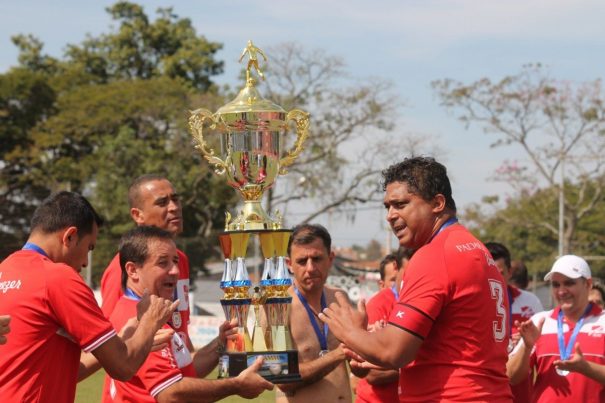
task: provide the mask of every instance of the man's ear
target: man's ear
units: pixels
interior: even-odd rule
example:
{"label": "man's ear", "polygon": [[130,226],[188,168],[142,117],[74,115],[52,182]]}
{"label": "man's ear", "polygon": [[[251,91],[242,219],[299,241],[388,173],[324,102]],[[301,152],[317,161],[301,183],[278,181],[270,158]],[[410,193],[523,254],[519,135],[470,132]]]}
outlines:
{"label": "man's ear", "polygon": [[78,240],[77,228],[75,226],[71,226],[66,228],[63,232],[61,236],[61,241],[62,245],[66,247],[70,247],[75,244]]}
{"label": "man's ear", "polygon": [[143,211],[135,207],[134,207],[130,209],[130,215],[137,225],[143,225],[144,223],[144,216]]}
{"label": "man's ear", "polygon": [[139,280],[139,273],[138,273],[136,265],[132,262],[128,262],[127,261],[125,266],[127,277],[137,281]]}
{"label": "man's ear", "polygon": [[441,194],[437,194],[433,199],[432,203],[433,207],[433,212],[436,213],[440,213],[444,211],[446,206],[446,200],[445,196]]}

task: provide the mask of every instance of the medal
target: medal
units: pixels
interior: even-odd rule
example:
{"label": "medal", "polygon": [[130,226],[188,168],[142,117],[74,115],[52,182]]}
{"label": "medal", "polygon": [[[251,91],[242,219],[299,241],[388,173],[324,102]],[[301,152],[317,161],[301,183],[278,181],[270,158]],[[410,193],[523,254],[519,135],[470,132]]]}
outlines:
{"label": "medal", "polygon": [[319,355],[321,357],[322,357],[327,354],[328,354],[329,350],[320,350]]}
{"label": "medal", "polygon": [[182,324],[180,312],[179,311],[175,311],[172,315],[172,323],[175,328],[180,328]]}
{"label": "medal", "polygon": [[[592,304],[590,302],[582,316],[577,322],[572,333],[569,338],[567,345],[565,345],[564,335],[563,328],[563,311],[559,308],[557,320],[557,332],[560,357],[562,361],[568,360],[571,356],[572,350],[575,344],[576,339],[580,331],[583,324],[585,318],[588,314],[592,308]],[[556,368],[556,373],[560,376],[567,376],[570,371]]]}
{"label": "medal", "polygon": [[512,339],[509,339],[509,341],[507,349],[508,353],[511,353],[513,351],[514,347],[514,345]]}

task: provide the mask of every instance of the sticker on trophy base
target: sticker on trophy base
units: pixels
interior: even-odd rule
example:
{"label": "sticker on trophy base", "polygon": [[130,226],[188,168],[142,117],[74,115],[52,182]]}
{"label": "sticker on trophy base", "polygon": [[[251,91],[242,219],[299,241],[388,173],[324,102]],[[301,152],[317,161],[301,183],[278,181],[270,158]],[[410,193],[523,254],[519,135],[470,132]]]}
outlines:
{"label": "sticker on trophy base", "polygon": [[234,377],[253,364],[259,355],[263,357],[263,363],[258,373],[266,379],[273,383],[287,383],[300,381],[301,379],[298,369],[298,352],[294,350],[281,351],[238,353],[229,353],[220,357],[219,362],[219,377]]}

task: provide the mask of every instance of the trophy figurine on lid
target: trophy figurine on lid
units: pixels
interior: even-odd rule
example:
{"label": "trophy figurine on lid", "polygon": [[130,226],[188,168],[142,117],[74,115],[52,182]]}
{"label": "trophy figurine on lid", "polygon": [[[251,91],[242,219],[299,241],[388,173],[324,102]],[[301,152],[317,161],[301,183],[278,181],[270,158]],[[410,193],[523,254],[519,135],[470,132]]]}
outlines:
{"label": "trophy figurine on lid", "polygon": [[[227,183],[238,191],[243,200],[243,209],[234,217],[227,212],[224,232],[218,236],[224,257],[224,269],[220,287],[224,293],[221,303],[227,320],[237,319],[238,335],[227,343],[225,354],[219,360],[219,375],[236,376],[254,362],[258,355],[264,356],[264,365],[258,373],[276,384],[300,380],[297,351],[293,349],[288,324],[292,297],[286,292],[292,283],[285,260],[291,230],[282,228],[282,217],[277,211],[272,219],[260,204],[265,191],[274,185],[277,176],[287,174],[286,167],[292,164],[303,149],[303,144],[308,135],[309,114],[297,109],[287,112],[281,107],[262,97],[256,87],[257,80],[253,76],[253,68],[262,80],[264,75],[258,63],[258,54],[268,61],[264,53],[249,40],[240,57],[240,62],[247,53],[246,84],[235,99],[218,109],[215,114],[203,108],[192,111],[188,123],[197,148],[208,162],[214,166],[215,173],[226,176]],[[259,283],[253,286],[247,272],[246,263],[247,246],[251,235],[258,236],[264,261],[263,271]],[[207,141],[207,133],[220,135],[221,155],[217,155]],[[290,122],[294,123],[296,138],[291,149],[283,150]],[[254,313],[254,325],[251,337],[247,326],[251,305]],[[261,310],[265,317],[265,327],[261,323]]]}

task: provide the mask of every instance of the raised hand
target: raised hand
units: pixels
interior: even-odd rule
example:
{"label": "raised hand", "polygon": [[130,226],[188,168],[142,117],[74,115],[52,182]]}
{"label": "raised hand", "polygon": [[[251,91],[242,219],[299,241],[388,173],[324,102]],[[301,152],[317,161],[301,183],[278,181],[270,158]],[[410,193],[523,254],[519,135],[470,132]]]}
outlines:
{"label": "raised hand", "polygon": [[344,341],[345,336],[353,329],[367,329],[367,316],[365,306],[365,302],[363,299],[359,301],[357,310],[354,309],[345,295],[341,293],[336,293],[336,301],[332,303],[319,314],[319,318],[329,326],[330,330],[339,340]]}
{"label": "raised hand", "polygon": [[552,363],[557,369],[570,371],[584,373],[588,365],[588,364],[584,357],[580,347],[580,343],[576,343],[574,347],[574,354],[567,360],[557,360]]}
{"label": "raised hand", "polygon": [[167,299],[145,293],[139,304],[142,306],[137,305],[138,315],[142,315],[140,321],[147,320],[154,324],[156,330],[162,327],[169,319],[178,306],[179,300],[173,302]]}
{"label": "raised hand", "polygon": [[[169,345],[169,343],[174,333],[174,329],[161,328],[157,330],[157,331],[154,337],[153,345],[150,351],[157,351],[162,349]],[[119,332],[119,337],[124,341],[128,340],[135,332],[138,325],[138,321],[136,317],[134,317],[129,319]]]}
{"label": "raised hand", "polygon": [[236,337],[237,333],[237,329],[238,323],[236,318],[232,318],[231,322],[225,321],[219,326],[219,335],[218,337],[220,346],[225,346],[228,339],[232,339]]}
{"label": "raised hand", "polygon": [[539,321],[537,326],[530,320],[523,322],[515,321],[515,325],[517,327],[526,347],[529,349],[533,348],[533,347],[541,335],[543,326],[544,324],[545,318],[541,318]]}

